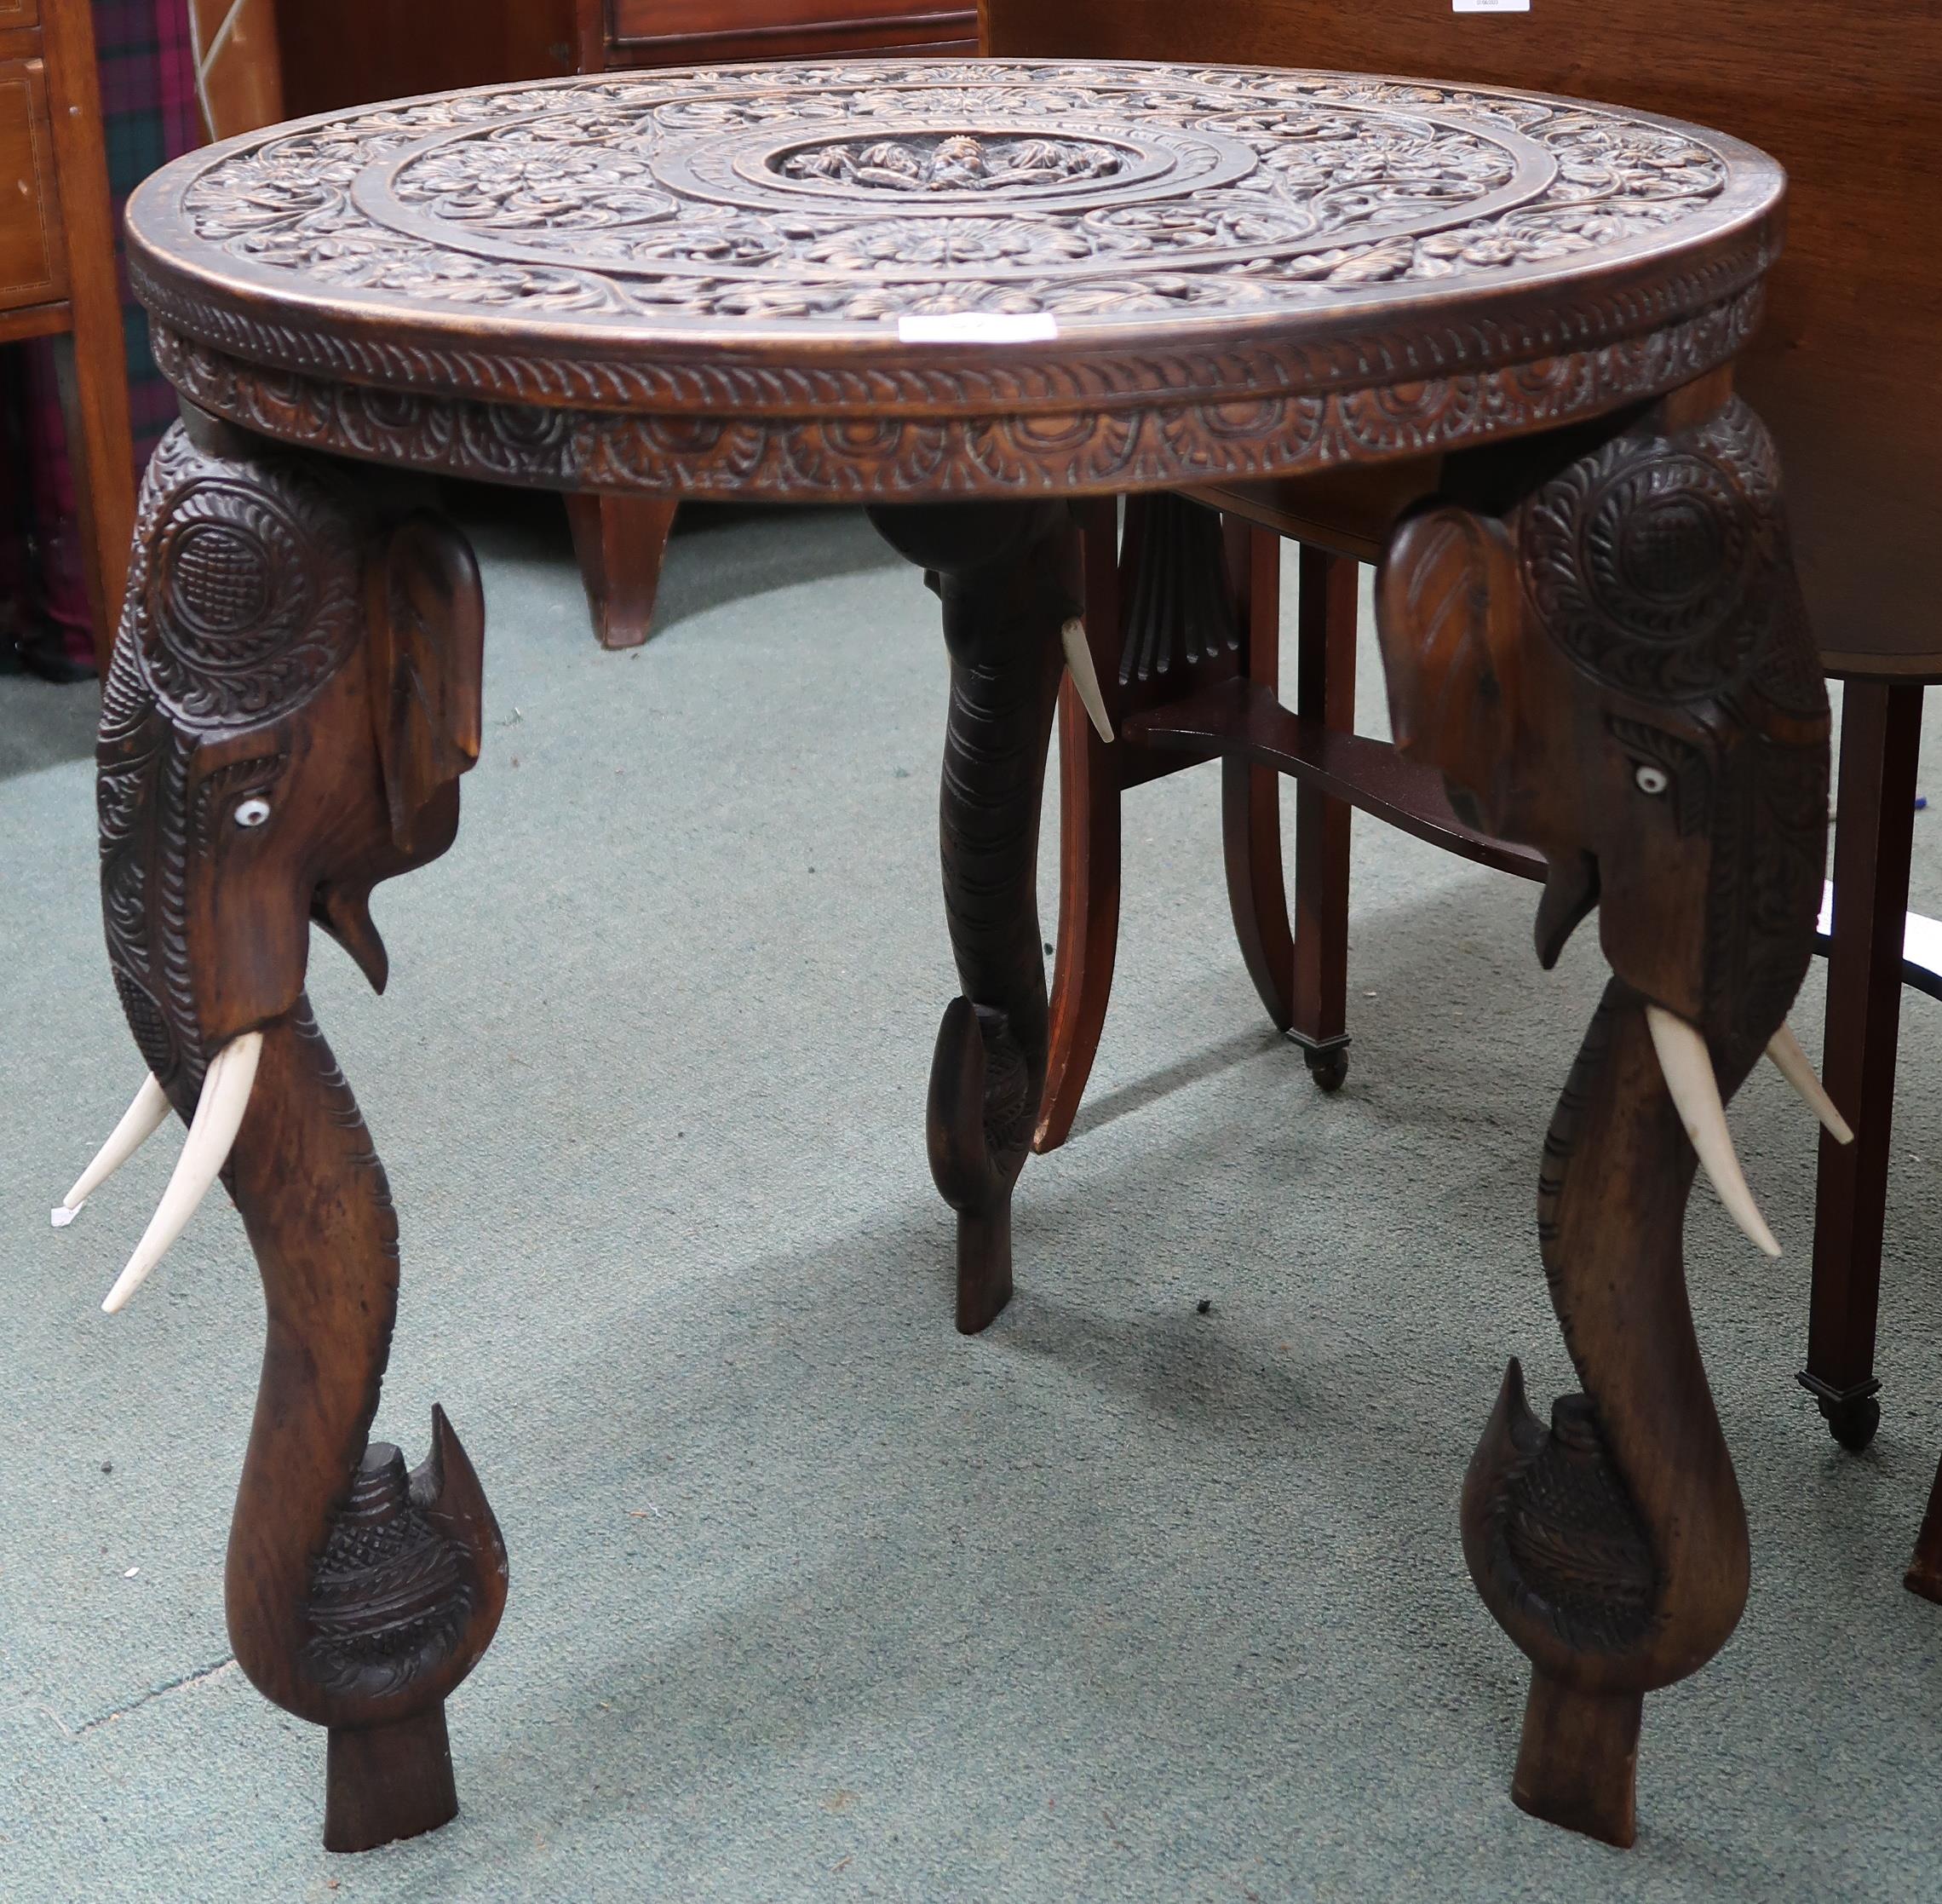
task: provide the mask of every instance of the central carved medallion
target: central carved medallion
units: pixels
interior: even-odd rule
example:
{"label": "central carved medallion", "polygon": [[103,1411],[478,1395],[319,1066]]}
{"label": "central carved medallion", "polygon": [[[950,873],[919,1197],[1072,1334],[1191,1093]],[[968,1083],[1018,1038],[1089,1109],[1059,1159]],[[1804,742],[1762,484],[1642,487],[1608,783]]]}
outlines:
{"label": "central carved medallion", "polygon": [[1126,156],[1106,143],[1037,137],[995,137],[962,132],[870,141],[854,138],[778,153],[772,164],[784,178],[826,181],[853,190],[912,193],[1003,192],[1033,187],[1066,185],[1116,176],[1125,168]]}

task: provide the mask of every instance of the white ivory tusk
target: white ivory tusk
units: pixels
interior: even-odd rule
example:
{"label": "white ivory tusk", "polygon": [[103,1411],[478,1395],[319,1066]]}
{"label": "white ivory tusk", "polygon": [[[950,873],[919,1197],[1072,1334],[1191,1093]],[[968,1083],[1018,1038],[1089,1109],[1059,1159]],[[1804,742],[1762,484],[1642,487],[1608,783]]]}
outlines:
{"label": "white ivory tusk", "polygon": [[104,1311],[113,1314],[124,1308],[158,1261],[187,1226],[221,1169],[234,1142],[249,1102],[261,1056],[262,1033],[254,1031],[238,1037],[220,1050],[210,1065],[185,1147],[161,1200],[133,1256],[101,1304]]}
{"label": "white ivory tusk", "polygon": [[83,1202],[146,1142],[169,1115],[170,1107],[166,1094],[151,1073],[101,1148],[49,1217],[55,1228],[62,1228],[72,1221]]}
{"label": "white ivory tusk", "polygon": [[1702,1165],[1729,1214],[1753,1242],[1770,1257],[1779,1257],[1780,1247],[1757,1208],[1736,1156],[1706,1042],[1697,1029],[1661,1007],[1648,1003],[1645,1013],[1653,1044],[1670,1095]]}
{"label": "white ivory tusk", "polygon": [[1854,1134],[1816,1076],[1811,1063],[1790,1025],[1784,1021],[1766,1048],[1767,1055],[1838,1142],[1844,1145],[1853,1143]]}
{"label": "white ivory tusk", "polygon": [[1067,664],[1076,689],[1100,738],[1109,745],[1114,737],[1082,620],[1072,618],[1063,625],[1061,638]]}

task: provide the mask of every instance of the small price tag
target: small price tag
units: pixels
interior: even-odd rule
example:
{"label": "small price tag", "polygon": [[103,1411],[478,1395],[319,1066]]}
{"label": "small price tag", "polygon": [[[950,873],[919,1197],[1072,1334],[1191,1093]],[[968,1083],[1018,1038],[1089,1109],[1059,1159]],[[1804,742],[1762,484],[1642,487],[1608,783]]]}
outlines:
{"label": "small price tag", "polygon": [[898,336],[901,342],[972,343],[1001,343],[1053,341],[1059,336],[1056,319],[1050,313],[963,313],[905,315],[898,319]]}
{"label": "small price tag", "polygon": [[1452,0],[1452,11],[1456,14],[1488,14],[1528,13],[1531,9],[1531,0]]}

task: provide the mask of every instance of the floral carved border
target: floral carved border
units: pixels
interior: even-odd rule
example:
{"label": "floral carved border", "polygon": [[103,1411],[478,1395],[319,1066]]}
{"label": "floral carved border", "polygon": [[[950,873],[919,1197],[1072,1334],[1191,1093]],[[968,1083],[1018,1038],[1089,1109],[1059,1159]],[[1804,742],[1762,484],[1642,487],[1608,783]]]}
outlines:
{"label": "floral carved border", "polygon": [[1487,437],[1548,429],[1664,392],[1732,360],[1757,325],[1761,297],[1756,286],[1646,335],[1476,372],[1236,397],[1218,388],[1197,399],[1156,393],[1140,402],[961,414],[793,416],[659,414],[458,399],[290,372],[235,358],[157,323],[152,337],[158,363],[187,401],[267,437],[352,457],[531,486],[816,501],[1100,493],[1286,475],[1454,448]]}

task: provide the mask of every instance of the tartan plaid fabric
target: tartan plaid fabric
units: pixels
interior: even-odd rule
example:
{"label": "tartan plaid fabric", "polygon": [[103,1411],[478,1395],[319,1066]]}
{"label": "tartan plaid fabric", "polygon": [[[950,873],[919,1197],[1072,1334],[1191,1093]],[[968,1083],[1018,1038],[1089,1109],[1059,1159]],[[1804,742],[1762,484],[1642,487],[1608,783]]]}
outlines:
{"label": "tartan plaid fabric", "polygon": [[[13,595],[15,615],[26,624],[52,623],[64,633],[66,651],[79,662],[92,659],[74,488],[57,395],[52,342],[38,340],[15,348],[20,362],[7,381],[9,441],[17,452],[3,460],[16,492],[3,499],[12,549],[0,549],[0,588]],[[106,158],[118,234],[125,199],[142,177],[199,142],[186,0],[91,0],[103,106]],[[123,260],[124,322],[137,471],[176,412],[173,394],[150,354],[146,316],[128,295]]]}

